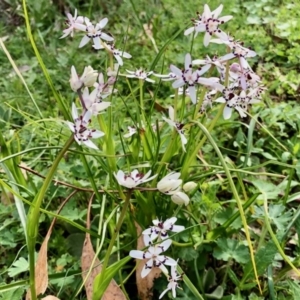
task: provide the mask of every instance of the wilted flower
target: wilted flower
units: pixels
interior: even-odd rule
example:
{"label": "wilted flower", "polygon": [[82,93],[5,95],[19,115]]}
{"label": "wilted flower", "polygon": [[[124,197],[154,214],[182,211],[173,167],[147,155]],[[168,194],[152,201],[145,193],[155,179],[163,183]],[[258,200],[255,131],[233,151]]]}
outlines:
{"label": "wilted flower", "polygon": [[158,175],[156,175],[149,177],[151,173],[151,170],[146,173],[145,175],[141,173],[137,172],[139,171],[135,169],[130,174],[126,174],[121,170],[118,171],[117,174],[115,172],[114,175],[120,185],[128,188],[131,189],[141,184],[149,181],[156,177]]}
{"label": "wilted flower", "polygon": [[105,40],[106,41],[113,41],[113,37],[110,36],[103,32],[102,33],[102,29],[107,25],[108,20],[107,18],[102,19],[99,23],[97,23],[95,27],[86,16],[84,19],[87,26],[86,27],[86,34],[82,39],[80,43],[79,48],[83,47],[84,46],[92,39],[94,44],[94,48],[97,49],[101,49],[101,39]]}
{"label": "wilted flower", "polygon": [[176,288],[180,288],[178,284],[178,281],[181,281],[183,276],[183,274],[180,275],[177,271],[177,265],[172,265],[171,268],[171,275],[167,277],[169,282],[167,288],[167,289],[162,292],[159,298],[160,300],[170,289],[172,292],[173,299],[174,298],[176,298]]}
{"label": "wilted flower", "polygon": [[179,180],[180,174],[179,172],[172,172],[168,174],[157,183],[157,189],[161,192],[166,194],[170,194],[175,191],[179,189],[182,183],[182,181],[180,178]]}
{"label": "wilted flower", "polygon": [[67,19],[66,23],[69,27],[68,28],[63,30],[64,35],[59,38],[64,38],[68,36],[69,34],[72,38],[73,37],[75,29],[76,30],[86,31],[86,26],[83,24],[84,20],[85,19],[81,16],[77,16],[77,9],[75,9],[74,18],[69,12],[67,15],[68,21]]}
{"label": "wilted flower", "polygon": [[67,120],[67,124],[72,132],[74,133],[74,137],[76,141],[79,145],[84,144],[89,147],[94,149],[98,149],[96,145],[89,139],[93,138],[98,138],[104,135],[104,133],[98,130],[93,129],[89,129],[86,127],[90,124],[91,118],[91,113],[90,111],[86,111],[83,115],[78,116],[77,108],[76,107],[74,103],[72,105],[72,116],[74,120],[74,123],[68,122]]}
{"label": "wilted flower", "polygon": [[[168,240],[164,240],[162,243],[151,246],[145,251],[137,250],[131,250],[129,254],[129,256],[130,256],[137,259],[148,259],[148,260],[145,264],[142,270],[141,277],[143,278],[147,276],[151,271],[153,267],[157,267],[161,269],[165,274],[168,274],[168,270],[165,265],[171,266],[177,264],[177,262],[173,259],[169,257],[160,254],[165,251],[171,246],[172,242],[169,238]],[[148,235],[144,235],[144,239],[147,239]],[[145,245],[149,242],[145,241]]]}
{"label": "wilted flower", "polygon": [[92,87],[95,82],[97,78],[98,74],[99,73],[90,66],[86,67],[85,67],[84,71],[81,77],[79,77],[74,66],[71,67],[71,72],[70,85],[73,91],[77,92],[83,85],[87,87]]}
{"label": "wilted flower", "polygon": [[147,72],[142,69],[138,69],[135,71],[126,70],[129,74],[126,75],[127,78],[136,78],[147,81],[152,83],[156,82],[153,79],[147,78],[154,72],[152,71]]}
{"label": "wilted flower", "polygon": [[143,234],[150,235],[150,237],[151,241],[155,240],[158,237],[162,239],[164,239],[168,238],[168,234],[167,231],[178,232],[182,232],[185,228],[186,227],[179,225],[174,225],[177,220],[177,217],[173,217],[163,222],[157,219],[151,222],[155,225],[143,231]]}
{"label": "wilted flower", "polygon": [[184,32],[185,36],[195,31],[196,33],[201,32],[205,32],[204,41],[204,46],[208,46],[209,43],[212,35],[214,34],[219,37],[225,39],[227,35],[220,28],[219,30],[219,25],[223,24],[228,21],[233,17],[231,16],[227,16],[219,17],[219,16],[223,9],[223,5],[222,4],[215,10],[211,12],[209,7],[206,3],[204,6],[204,11],[202,15],[198,14],[198,20],[193,20],[194,24],[194,26],[188,29]]}
{"label": "wilted flower", "polygon": [[174,111],[173,107],[170,106],[169,109],[169,119],[164,117],[162,117],[170,126],[174,127],[179,134],[181,139],[182,146],[184,151],[186,151],[185,149],[185,145],[187,142],[187,140],[184,134],[183,130],[184,124],[182,124],[178,122],[174,121]]}
{"label": "wilted flower", "polygon": [[193,72],[192,67],[192,61],[191,56],[188,52],[185,57],[185,66],[184,70],[181,70],[174,65],[170,65],[170,70],[177,76],[177,80],[172,83],[173,88],[179,88],[184,85],[188,85],[189,95],[194,105],[197,101],[197,95],[196,84],[200,84],[203,85],[208,86],[215,89],[222,90],[223,86],[219,82],[219,78],[215,77],[207,78],[200,76],[205,73],[209,68],[200,68]]}

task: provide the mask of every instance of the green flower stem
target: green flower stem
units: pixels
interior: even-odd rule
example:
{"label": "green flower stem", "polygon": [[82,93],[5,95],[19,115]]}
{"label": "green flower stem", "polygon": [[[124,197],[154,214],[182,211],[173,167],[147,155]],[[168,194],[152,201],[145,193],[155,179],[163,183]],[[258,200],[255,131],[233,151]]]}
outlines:
{"label": "green flower stem", "polygon": [[41,205],[49,186],[51,183],[59,163],[63,157],[66,152],[74,141],[74,136],[72,135],[68,140],[57,156],[52,165],[39,192],[33,201],[33,206],[31,206],[28,214],[27,225],[28,242],[29,260],[29,264],[30,276],[29,281],[31,293],[31,299],[33,300],[37,299],[36,297],[35,282],[35,250],[36,238],[38,233],[38,229],[40,210]]}
{"label": "green flower stem", "polygon": [[143,93],[144,80],[140,79],[139,78],[139,82],[140,98],[140,106],[142,118],[144,122],[145,127],[146,126],[146,122],[144,108],[144,91]]}
{"label": "green flower stem", "polygon": [[300,276],[300,272],[299,271],[284,252],[283,248],[280,245],[280,243],[277,238],[272,229],[270,222],[269,223],[268,204],[267,197],[264,196],[264,207],[265,213],[264,217],[266,226],[273,241],[278,250],[278,251],[287,264],[293,269],[298,276]]}
{"label": "green flower stem", "polygon": [[194,112],[193,120],[195,120],[196,121],[198,113],[203,103],[205,96],[206,90],[207,89],[203,86],[200,97],[200,99],[197,104]]}
{"label": "green flower stem", "polygon": [[243,225],[249,249],[251,259],[256,281],[260,292],[262,295],[262,291],[259,280],[257,270],[255,263],[255,260],[253,248],[246,218],[241,199],[240,198],[234,183],[227,165],[221,152],[214,140],[207,129],[206,130],[205,126],[198,122],[195,122],[200,128],[209,141],[213,147],[215,151],[218,156],[223,167],[230,186],[235,200],[237,204],[240,215]]}
{"label": "green flower stem", "polygon": [[133,190],[131,189],[129,189],[127,194],[126,197],[125,202],[119,217],[118,222],[116,226],[115,231],[112,237],[111,238],[110,243],[107,250],[102,266],[102,271],[99,280],[99,282],[102,282],[103,279],[105,274],[105,270],[108,264],[108,263],[113,247],[118,235],[124,219],[128,208]]}
{"label": "green flower stem", "polygon": [[[194,150],[187,160],[185,162],[182,168],[181,175],[182,173],[181,177],[183,180],[186,179],[188,174],[188,170],[193,160],[197,155],[199,151],[203,146],[207,138],[205,134],[199,143],[194,149]],[[214,118],[209,125],[207,130],[210,132],[212,131],[219,118],[220,118],[223,112],[224,106],[225,108],[226,103],[222,104],[218,112]]]}

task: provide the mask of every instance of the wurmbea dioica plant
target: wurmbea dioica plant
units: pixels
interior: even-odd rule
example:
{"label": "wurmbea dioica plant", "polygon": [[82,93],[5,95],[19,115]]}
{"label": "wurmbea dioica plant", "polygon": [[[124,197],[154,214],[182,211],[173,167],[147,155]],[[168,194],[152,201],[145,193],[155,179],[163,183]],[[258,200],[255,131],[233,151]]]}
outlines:
{"label": "wurmbea dioica plant", "polygon": [[[81,146],[85,146],[95,151],[102,151],[103,155],[107,155],[107,162],[101,161],[111,171],[108,186],[117,186],[122,210],[119,216],[115,231],[110,240],[105,256],[99,281],[104,278],[105,271],[117,237],[127,214],[131,202],[131,211],[140,226],[146,228],[142,233],[146,249],[130,250],[129,256],[142,260],[143,266],[141,277],[148,276],[153,268],[159,268],[167,276],[169,283],[166,290],[161,294],[160,299],[170,290],[176,298],[176,289],[182,277],[177,271],[178,258],[163,254],[172,248],[172,237],[185,231],[185,226],[175,224],[178,215],[182,220],[188,218],[183,209],[187,206],[190,211],[192,209],[194,192],[197,188],[197,183],[188,180],[194,171],[191,167],[206,139],[196,125],[201,115],[203,124],[211,131],[222,113],[225,120],[229,119],[236,110],[242,118],[246,116],[251,105],[259,102],[264,89],[257,74],[251,69],[248,59],[256,55],[255,51],[244,46],[243,43],[226,34],[221,28],[232,16],[220,17],[223,5],[212,11],[206,3],[202,14],[198,13],[197,19],[193,19],[193,26],[185,31],[185,35],[204,33],[203,45],[207,47],[214,41],[229,52],[219,56],[192,59],[192,55],[186,52],[183,66],[170,65],[170,73],[164,75],[138,68],[134,72],[123,68],[123,58],[130,59],[131,55],[125,51],[116,49],[114,37],[104,32],[109,20],[105,17],[95,24],[86,17],[68,14],[67,28],[63,32],[62,38],[84,34],[78,48],[85,47],[90,41],[94,50],[105,50],[109,56],[109,69],[106,73],[103,67],[100,72],[89,65],[85,67],[82,75],[78,75],[78,67],[71,66],[70,88],[77,94],[78,98],[71,106],[73,122],[66,121],[72,135],[55,162],[36,201],[35,213],[39,207],[59,162],[74,140]],[[128,98],[132,99],[129,113],[132,121],[128,124],[129,133],[122,135],[114,135],[112,117],[114,113],[118,80],[139,79],[139,100],[132,89]],[[156,80],[148,77],[154,75],[164,81],[172,81],[172,87],[176,90],[171,105],[161,104],[169,114],[155,114],[152,110],[155,99],[145,102],[144,96],[145,92],[144,85],[148,82],[154,85]],[[214,110],[218,111],[213,120],[205,119],[205,115]],[[116,156],[116,146],[123,150],[124,157],[120,159]],[[175,154],[178,158],[178,162],[171,162]],[[31,280],[31,291],[34,296],[34,285]],[[122,129],[126,130],[126,124],[118,124]],[[97,191],[94,179],[90,182]],[[191,101],[186,105],[185,100],[187,96]],[[82,163],[88,168],[85,158]],[[152,219],[153,226],[147,228]],[[34,272],[31,261],[31,274]],[[171,237],[168,232],[175,232]],[[96,285],[93,293],[97,293]],[[189,135],[185,129],[190,129]],[[118,62],[116,66],[114,59]]]}

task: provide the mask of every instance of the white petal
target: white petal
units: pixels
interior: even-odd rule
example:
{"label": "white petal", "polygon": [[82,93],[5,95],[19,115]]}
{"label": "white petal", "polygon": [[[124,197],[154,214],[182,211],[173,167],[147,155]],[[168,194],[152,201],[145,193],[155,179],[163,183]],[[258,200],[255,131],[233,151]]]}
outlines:
{"label": "white petal", "polygon": [[108,18],[103,18],[98,24],[100,25],[101,29],[103,29],[106,25],[108,22]]}
{"label": "white petal", "polygon": [[75,128],[73,127],[76,126],[72,123],[68,121],[66,121],[66,123],[70,129],[73,133],[75,132]]}
{"label": "white petal", "polygon": [[195,88],[195,86],[189,86],[189,92],[192,103],[195,104],[197,103],[197,92]]}
{"label": "white petal", "polygon": [[204,36],[204,38],[203,43],[206,48],[209,44],[211,37],[211,36],[207,31]]}
{"label": "white petal", "polygon": [[223,117],[225,120],[230,119],[232,112],[232,108],[231,108],[226,105],[224,108],[223,113]]}
{"label": "white petal", "polygon": [[190,67],[192,63],[192,61],[191,56],[188,52],[185,57],[185,70],[190,69]]}
{"label": "white petal", "polygon": [[99,37],[98,36],[93,38],[94,46],[94,47],[96,50],[101,49],[101,41]]}
{"label": "white petal", "polygon": [[193,31],[194,33],[195,27],[191,27],[189,28],[186,30],[185,29],[184,35],[188,35],[192,33]]}
{"label": "white petal", "polygon": [[90,39],[86,34],[82,39],[79,45],[79,48],[81,48],[87,44],[89,41]]}
{"label": "white petal", "polygon": [[234,17],[230,15],[226,16],[224,16],[219,18],[218,20],[225,23],[226,22],[232,19]]}
{"label": "white petal", "polygon": [[212,12],[213,16],[214,19],[218,19],[218,17],[222,11],[223,10],[223,6],[222,3],[219,7]]}
{"label": "white petal", "polygon": [[185,230],[185,226],[177,225],[173,225],[173,227],[171,231],[174,232],[180,232],[184,230]]}
{"label": "white petal", "polygon": [[175,74],[176,75],[181,77],[182,76],[182,72],[179,68],[174,65],[171,64],[170,67],[171,72]]}
{"label": "white petal", "polygon": [[102,131],[96,130],[91,133],[92,138],[97,138],[101,137],[105,135]]}
{"label": "white petal", "polygon": [[129,53],[125,52],[122,52],[121,56],[125,58],[131,58],[132,57]]}
{"label": "white petal", "polygon": [[146,265],[145,263],[143,270],[142,268],[141,277],[143,278],[145,277],[151,272],[153,264],[153,260],[149,260],[147,263],[147,267],[146,269]]}
{"label": "white petal", "polygon": [[92,141],[88,139],[89,140],[83,141],[81,142],[83,143],[88,147],[93,149],[98,150],[98,148]]}
{"label": "white petal", "polygon": [[107,34],[102,32],[101,35],[101,39],[103,39],[107,41],[109,41],[109,42],[114,40],[114,38]]}
{"label": "white petal", "polygon": [[172,83],[172,87],[174,88],[178,88],[184,85],[185,83],[183,79],[181,78],[179,79],[178,79]]}
{"label": "white petal", "polygon": [[72,104],[72,115],[74,122],[77,118],[78,120],[78,114],[76,106],[74,102]]}
{"label": "white petal", "polygon": [[171,289],[169,288],[166,289],[160,294],[159,299],[160,299]]}
{"label": "white petal", "polygon": [[129,256],[137,259],[141,259],[145,258],[142,256],[144,256],[144,252],[139,250],[131,250],[129,254]]}
{"label": "white petal", "polygon": [[170,107],[169,105],[168,110],[170,120],[174,121],[174,109],[171,105]]}
{"label": "white petal", "polygon": [[177,192],[171,196],[172,201],[177,204],[180,205],[185,204],[183,205],[188,205],[188,204],[190,200],[188,196],[184,193],[180,191],[178,192]]}
{"label": "white petal", "polygon": [[[160,247],[162,247],[163,250],[158,252],[160,252],[160,253],[165,251],[171,246],[172,242],[172,240],[170,239],[166,239],[168,240],[164,240],[160,245]],[[162,250],[160,248],[158,249]]]}

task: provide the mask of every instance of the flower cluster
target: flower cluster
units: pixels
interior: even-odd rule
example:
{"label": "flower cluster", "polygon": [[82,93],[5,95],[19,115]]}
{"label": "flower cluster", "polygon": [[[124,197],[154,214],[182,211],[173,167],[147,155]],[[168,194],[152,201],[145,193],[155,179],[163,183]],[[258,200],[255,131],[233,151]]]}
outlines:
{"label": "flower cluster", "polygon": [[83,47],[91,41],[93,42],[93,48],[97,50],[105,49],[115,57],[119,65],[123,65],[122,57],[127,58],[131,58],[131,55],[129,53],[116,49],[113,42],[114,38],[103,31],[108,22],[108,18],[104,18],[94,25],[87,17],[77,16],[77,9],[73,17],[69,12],[67,15],[68,21],[67,19],[66,23],[68,27],[63,32],[64,34],[60,37],[63,38],[69,36],[73,37],[75,31],[79,31],[85,33],[79,45],[79,48]]}
{"label": "flower cluster", "polygon": [[[157,219],[152,221],[154,225],[142,231],[145,246],[148,248],[144,251],[140,250],[131,250],[129,255],[134,258],[144,260],[145,262],[144,266],[141,273],[142,278],[146,277],[151,271],[154,268],[160,268],[164,274],[168,276],[169,283],[166,290],[160,295],[159,299],[161,299],[165,293],[171,290],[174,298],[176,297],[176,288],[178,288],[178,281],[182,280],[182,275],[178,275],[177,268],[178,259],[177,261],[172,258],[161,254],[164,252],[171,246],[172,242],[168,235],[168,231],[177,233],[183,231],[186,227],[179,225],[174,225],[177,220],[175,216],[163,222]],[[166,266],[171,266],[171,275],[169,275],[169,272]]]}
{"label": "flower cluster", "polygon": [[[220,57],[215,56],[211,58],[208,56],[204,59],[197,59],[192,61],[191,55],[188,52],[185,56],[184,68],[181,69],[171,64],[170,69],[171,73],[166,75],[154,74],[164,80],[173,81],[172,88],[180,88],[179,93],[183,93],[182,87],[185,87],[185,93],[191,100],[194,105],[198,102],[198,91],[200,86],[204,86],[208,90],[201,100],[201,106],[199,112],[203,113],[215,103],[224,103],[223,117],[228,120],[231,116],[234,108],[242,118],[247,116],[247,110],[253,104],[260,103],[262,93],[265,89],[261,84],[260,78],[251,68],[247,60],[256,56],[256,52],[249,48],[245,47],[242,42],[235,40],[220,29],[219,26],[230,20],[232,16],[219,17],[224,5],[221,5],[212,12],[207,4],[205,4],[203,14],[197,13],[198,19],[192,19],[194,26],[185,31],[185,36],[195,32],[194,38],[200,32],[205,32],[204,41],[205,47],[211,42],[225,45],[232,51]],[[180,135],[183,148],[187,142],[182,130],[183,125],[174,121],[171,117],[172,111],[170,115],[171,122],[165,119],[169,124],[175,127]],[[212,73],[214,68],[218,77],[202,77],[206,72]],[[198,69],[193,70],[194,65],[198,65]],[[220,92],[223,95],[215,99]],[[211,38],[214,34],[217,38],[215,39]]]}
{"label": "flower cluster", "polygon": [[[96,145],[89,139],[94,138],[98,138],[104,135],[104,133],[95,129],[88,129],[87,127],[91,122],[91,118],[93,115],[97,115],[102,111],[109,107],[112,103],[103,101],[107,97],[114,92],[112,86],[115,81],[115,77],[110,77],[107,82],[104,82],[104,77],[102,73],[99,73],[90,66],[85,67],[83,74],[79,77],[74,66],[71,66],[71,72],[70,85],[72,90],[78,93],[81,106],[81,114],[78,116],[78,110],[74,102],[72,105],[72,116],[75,123],[67,122],[67,124],[74,134],[74,137],[78,144],[84,144],[89,147],[94,149],[98,149]],[[89,88],[94,90],[90,92]]]}

